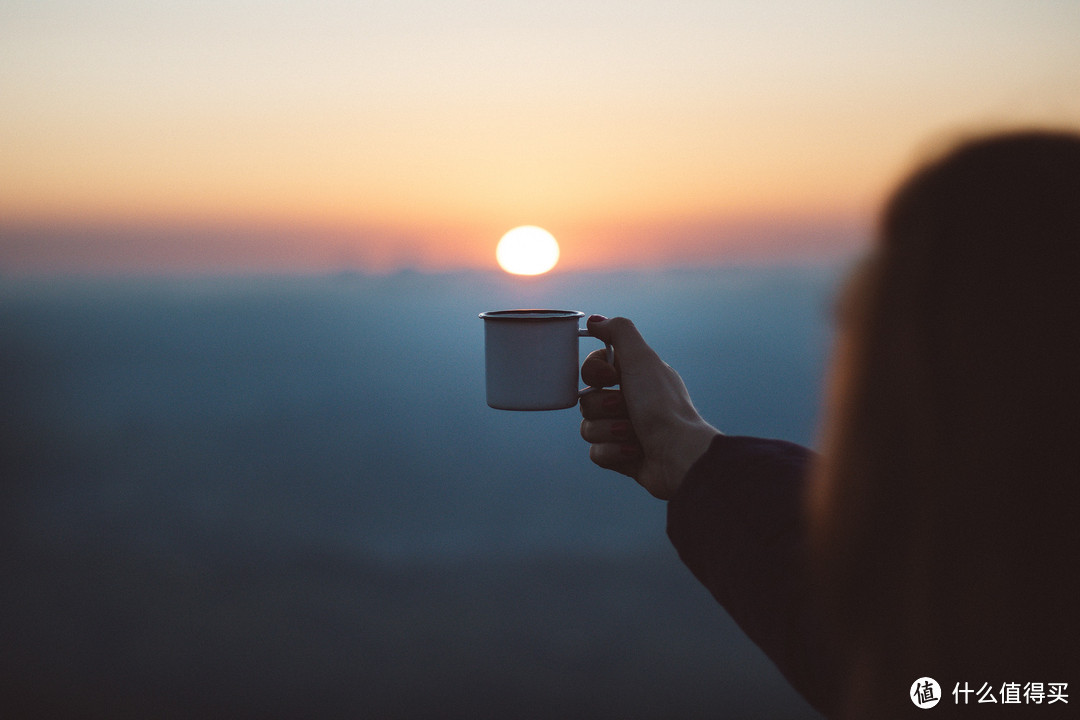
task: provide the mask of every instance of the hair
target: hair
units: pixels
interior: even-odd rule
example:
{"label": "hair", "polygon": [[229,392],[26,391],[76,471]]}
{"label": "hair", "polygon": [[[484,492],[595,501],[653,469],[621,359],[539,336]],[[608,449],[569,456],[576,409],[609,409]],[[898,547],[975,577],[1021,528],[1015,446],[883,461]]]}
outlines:
{"label": "hair", "polygon": [[830,619],[843,662],[841,696],[848,716],[880,718],[915,707],[903,697],[918,677],[937,678],[946,697],[956,683],[989,684],[1078,681],[1080,601],[1073,576],[1080,564],[1080,161],[1080,136],[1064,131],[1026,131],[972,139],[923,166],[898,188],[881,217],[876,246],[849,284],[841,327],[846,359],[836,371],[821,464],[809,498],[811,541],[823,612]]}

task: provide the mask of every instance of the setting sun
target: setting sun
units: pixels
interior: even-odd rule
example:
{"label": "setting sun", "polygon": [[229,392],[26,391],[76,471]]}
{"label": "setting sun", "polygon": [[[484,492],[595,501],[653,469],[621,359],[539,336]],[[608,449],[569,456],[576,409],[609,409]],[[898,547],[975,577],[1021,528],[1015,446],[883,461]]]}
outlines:
{"label": "setting sun", "polygon": [[513,229],[506,233],[499,242],[496,249],[496,258],[500,267],[509,273],[521,275],[539,275],[552,269],[558,261],[560,253],[558,243],[548,231],[535,226],[522,226]]}

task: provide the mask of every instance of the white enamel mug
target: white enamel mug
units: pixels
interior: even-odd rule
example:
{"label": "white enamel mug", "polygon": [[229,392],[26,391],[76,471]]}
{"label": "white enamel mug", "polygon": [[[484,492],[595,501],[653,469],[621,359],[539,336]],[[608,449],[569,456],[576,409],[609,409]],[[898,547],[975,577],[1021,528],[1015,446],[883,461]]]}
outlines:
{"label": "white enamel mug", "polygon": [[[487,404],[493,408],[507,410],[550,410],[574,407],[582,394],[589,392],[591,388],[578,389],[579,351],[579,336],[592,336],[587,329],[578,326],[585,313],[578,311],[528,309],[482,312],[479,317],[484,320],[486,388]],[[612,349],[607,345],[609,360]]]}

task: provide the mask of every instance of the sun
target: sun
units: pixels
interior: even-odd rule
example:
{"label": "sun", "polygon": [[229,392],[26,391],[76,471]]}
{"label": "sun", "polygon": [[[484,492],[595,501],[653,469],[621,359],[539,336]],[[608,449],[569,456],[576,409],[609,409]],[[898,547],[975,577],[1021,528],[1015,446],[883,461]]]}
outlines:
{"label": "sun", "polygon": [[520,275],[538,275],[550,271],[558,261],[560,252],[557,240],[547,231],[537,226],[520,226],[509,231],[500,240],[496,249],[496,258],[500,267],[509,273]]}

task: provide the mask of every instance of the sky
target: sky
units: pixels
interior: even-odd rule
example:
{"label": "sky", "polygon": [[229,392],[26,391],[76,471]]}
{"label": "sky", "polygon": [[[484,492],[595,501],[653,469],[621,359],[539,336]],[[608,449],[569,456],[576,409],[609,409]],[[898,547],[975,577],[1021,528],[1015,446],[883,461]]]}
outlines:
{"label": "sky", "polygon": [[547,228],[563,246],[558,271],[828,257],[860,248],[888,191],[923,154],[966,133],[1033,124],[1078,127],[1080,115],[1080,4],[1072,0],[454,0],[181,0],[1,0],[0,25],[0,273],[67,272],[437,271],[495,268],[494,246],[505,231],[525,223]]}

